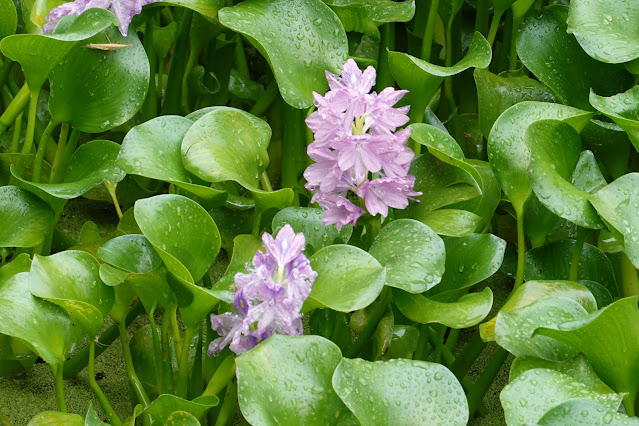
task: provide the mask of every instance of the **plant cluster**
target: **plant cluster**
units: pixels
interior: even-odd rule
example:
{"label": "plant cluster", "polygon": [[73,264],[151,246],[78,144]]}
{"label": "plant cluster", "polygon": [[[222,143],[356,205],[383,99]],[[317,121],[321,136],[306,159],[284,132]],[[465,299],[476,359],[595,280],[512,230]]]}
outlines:
{"label": "plant cluster", "polygon": [[[46,363],[53,373],[57,407],[42,406],[29,425],[242,424],[436,425],[493,424],[524,425],[639,425],[639,152],[639,8],[634,0],[299,0],[0,0],[0,424],[16,423],[4,377],[19,377]],[[95,359],[119,337],[130,389],[131,407],[115,407],[96,379]],[[76,234],[60,225],[71,205],[101,205],[118,224],[104,230],[87,220]],[[64,381],[86,368],[96,404],[83,413],[68,413]],[[490,385],[497,385],[502,411],[486,409]],[[495,382],[499,373],[508,369],[508,384]]]}

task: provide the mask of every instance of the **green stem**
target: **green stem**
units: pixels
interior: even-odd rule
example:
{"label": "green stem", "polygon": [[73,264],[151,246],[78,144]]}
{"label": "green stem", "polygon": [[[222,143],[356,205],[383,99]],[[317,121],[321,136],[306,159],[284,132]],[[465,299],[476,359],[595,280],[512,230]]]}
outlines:
{"label": "green stem", "polygon": [[626,253],[622,252],[621,254],[621,264],[622,286],[623,296],[626,297],[637,295],[639,295],[639,280],[637,274],[637,270],[630,260]]}
{"label": "green stem", "polygon": [[0,422],[5,426],[13,426],[13,425],[0,411]]}
{"label": "green stem", "polygon": [[509,353],[504,349],[500,347],[490,361],[480,376],[467,394],[467,398],[469,407],[470,419],[472,417],[482,401],[485,394],[501,369]]}
{"label": "green stem", "polygon": [[122,219],[123,215],[120,205],[118,201],[116,192],[117,184],[109,181],[104,181],[103,183],[109,193],[111,197],[117,214],[119,219]]}
{"label": "green stem", "polygon": [[487,40],[491,46],[493,45],[501,19],[502,16],[504,12],[504,10],[499,10],[495,9],[487,38]]}
{"label": "green stem", "polygon": [[161,353],[162,370],[163,374],[160,386],[160,393],[169,393],[173,388],[173,371],[171,367],[170,358],[171,350],[169,342],[169,336],[170,310],[165,309],[162,320],[161,331],[161,335],[162,355]]}
{"label": "green stem", "polygon": [[67,171],[68,166],[78,144],[81,132],[76,128],[74,127],[68,140],[62,150],[59,146],[56,152],[56,156],[52,166],[50,179],[49,180],[50,183],[61,183]]}
{"label": "green stem", "polygon": [[513,291],[517,289],[524,281],[525,257],[526,248],[525,244],[524,221],[523,206],[519,207],[513,205],[515,208],[517,224],[517,231],[518,243],[517,250],[518,254],[517,261],[517,269],[515,281]]}
{"label": "green stem", "polygon": [[256,102],[250,110],[249,113],[250,113],[256,116],[262,116],[274,101],[278,93],[279,93],[277,83],[274,78],[268,85],[265,91]]}
{"label": "green stem", "polygon": [[273,189],[270,180],[266,171],[262,172],[262,173],[260,177],[260,181],[263,189],[270,192],[274,190]]}
{"label": "green stem", "polygon": [[90,344],[90,348],[88,368],[88,377],[90,385],[96,396],[104,412],[113,426],[121,426],[122,422],[113,409],[95,379],[95,340],[92,340]]}
{"label": "green stem", "polygon": [[56,384],[55,387],[56,391],[57,409],[60,412],[66,413],[67,409],[64,392],[63,373],[63,367],[64,361],[51,367],[55,370],[55,380]]}
{"label": "green stem", "polygon": [[170,315],[172,335],[175,345],[177,353],[181,353],[182,348],[181,343],[180,334],[180,330],[177,319],[177,305],[171,308],[171,317]]}
{"label": "green stem", "polygon": [[24,113],[22,111],[17,117],[15,121],[14,126],[12,138],[11,153],[17,153],[19,150],[19,146],[21,134],[23,118]]}
{"label": "green stem", "polygon": [[305,160],[306,152],[305,137],[302,125],[304,118],[303,110],[296,109],[288,105],[284,105],[284,120],[286,124],[283,130],[282,163],[282,187],[293,188],[298,182],[298,165],[303,164]]}
{"label": "green stem", "polygon": [[150,66],[150,79],[147,94],[141,110],[141,119],[143,123],[157,116],[158,110],[158,98],[156,82],[158,65],[157,57],[154,46],[154,21],[152,17],[146,22],[144,37],[144,47],[147,54]]}
{"label": "green stem", "polygon": [[25,83],[16,95],[12,101],[6,108],[0,117],[0,136],[12,125],[20,113],[24,110],[30,99],[30,92],[28,87]]}
{"label": "green stem", "polygon": [[9,58],[5,58],[4,62],[1,62],[0,69],[0,91],[4,87],[10,74],[11,69],[13,65],[14,61]]}
{"label": "green stem", "polygon": [[177,33],[169,70],[167,88],[161,110],[161,115],[174,114],[180,113],[180,107],[182,96],[182,83],[186,64],[190,49],[189,36],[193,13],[192,9],[184,9]]}
{"label": "green stem", "polygon": [[45,129],[42,135],[41,139],[40,144],[37,150],[35,159],[32,177],[32,181],[35,183],[40,183],[41,181],[42,167],[49,137],[57,125],[57,123],[52,120],[50,120]]}
{"label": "green stem", "polygon": [[570,281],[577,281],[578,277],[579,263],[581,258],[585,240],[588,234],[587,230],[578,226],[577,235],[571,261],[568,279]]}
{"label": "green stem", "polygon": [[419,329],[419,336],[417,346],[412,359],[419,360],[425,360],[433,349],[428,340],[428,335],[427,331],[428,325],[426,324],[420,324]]}
{"label": "green stem", "polygon": [[229,382],[222,406],[216,420],[215,426],[225,426],[229,424],[233,419],[235,415],[237,403],[237,386],[233,381]]}
{"label": "green stem", "polygon": [[193,338],[195,334],[195,329],[191,327],[187,326],[185,332],[185,334],[179,361],[178,377],[177,396],[184,398],[187,398],[188,388],[189,364],[189,354],[192,344]]}
{"label": "green stem", "polygon": [[510,55],[509,64],[509,69],[514,71],[517,67],[517,46],[516,48],[517,40],[517,34],[521,20],[521,18],[517,16],[513,16],[513,21],[511,41]]}
{"label": "green stem", "polygon": [[136,374],[129,346],[127,329],[125,325],[119,322],[118,327],[127,372],[130,382],[139,401],[143,406],[145,408],[150,405],[150,401],[142,384]]}
{"label": "green stem", "polygon": [[379,52],[377,72],[377,79],[376,88],[377,92],[381,92],[384,88],[389,87],[394,85],[394,80],[390,70],[388,58],[388,51],[394,49],[395,43],[395,31],[394,22],[386,23],[380,26],[380,30],[381,40],[379,48]]}
{"label": "green stem", "polygon": [[483,35],[486,35],[488,30],[488,13],[490,4],[489,0],[478,0],[477,3],[476,15],[475,24],[475,31],[479,32]]}
{"label": "green stem", "polygon": [[228,355],[222,362],[214,373],[202,395],[217,395],[232,379],[235,375],[235,370],[236,368],[234,355]]}
{"label": "green stem", "polygon": [[636,392],[631,392],[633,393],[628,393],[622,400],[626,413],[629,417],[635,417],[636,413],[635,409],[635,405],[637,394]]}
{"label": "green stem", "polygon": [[[451,131],[452,135],[456,141],[461,144],[464,140],[461,131],[461,125],[458,111],[456,111],[457,107],[453,92],[452,81],[453,76],[445,78],[444,87],[444,91],[448,106],[449,115],[452,114],[451,127],[452,127]],[[446,27],[446,53],[445,66],[449,68],[452,64],[453,47],[452,42],[452,19]]]}
{"label": "green stem", "polygon": [[39,94],[39,89],[31,93],[25,139],[22,151],[22,155],[16,166],[16,176],[22,177],[26,163],[26,158],[31,152],[33,147],[36,117],[37,107],[37,102]]}
{"label": "green stem", "polygon": [[162,391],[163,387],[163,381],[164,373],[163,375],[162,352],[162,348],[160,340],[158,333],[158,329],[157,324],[154,317],[156,306],[154,305],[152,309],[148,313],[148,319],[152,334],[152,341],[154,353],[155,368],[156,372],[157,385],[160,390],[160,394],[165,393]]}
{"label": "green stem", "polygon": [[247,60],[243,45],[242,37],[239,33],[236,40],[235,51],[236,67],[239,74],[246,79],[250,79],[250,74]]}
{"label": "green stem", "polygon": [[445,343],[445,347],[447,348],[452,352],[455,347],[459,337],[460,331],[460,329],[451,328],[450,332],[449,330],[448,336]]}
{"label": "green stem", "polygon": [[450,368],[454,375],[459,379],[463,378],[467,373],[474,362],[483,351],[486,345],[480,335],[476,334],[475,338],[465,347],[460,356],[456,358]]}
{"label": "green stem", "polygon": [[[431,3],[425,28],[424,32],[422,48],[421,53],[421,59],[430,63],[430,59],[432,50],[432,45],[434,30],[438,13],[439,0],[432,0]],[[423,116],[423,110],[422,113]]]}
{"label": "green stem", "polygon": [[359,353],[366,340],[371,336],[392,300],[392,293],[389,287],[385,286],[384,287],[380,295],[380,302],[372,313],[369,320],[362,331],[358,335],[356,339],[346,351],[344,356],[347,358],[353,358]]}
{"label": "green stem", "polygon": [[[90,353],[90,348],[85,346],[66,362],[64,367],[64,377],[67,378],[77,375],[81,370],[87,366]],[[97,340],[96,356],[99,356],[103,352],[116,340],[119,335],[119,330],[117,325],[113,324],[105,330]],[[138,300],[131,308],[127,314],[125,322],[127,328],[137,317],[143,309],[142,303]]]}

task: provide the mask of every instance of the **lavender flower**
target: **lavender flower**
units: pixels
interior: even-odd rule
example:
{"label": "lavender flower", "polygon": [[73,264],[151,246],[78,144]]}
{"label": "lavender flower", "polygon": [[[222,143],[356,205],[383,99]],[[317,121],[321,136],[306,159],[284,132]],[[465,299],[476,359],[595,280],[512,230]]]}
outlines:
{"label": "lavender flower", "polygon": [[275,239],[267,232],[261,237],[266,251],[258,251],[253,258],[252,265],[247,265],[247,273],[239,273],[235,275],[236,292],[233,303],[236,312],[211,316],[211,326],[221,336],[210,343],[208,351],[209,355],[219,353],[230,341],[230,349],[237,354],[242,354],[273,334],[299,335],[303,333],[300,310],[311,290],[312,285],[317,275],[312,269],[309,261],[302,252],[305,246],[305,236],[301,233],[297,233],[287,224],[280,230]]}
{"label": "lavender flower", "polygon": [[108,10],[114,13],[118,19],[120,32],[125,37],[128,32],[128,28],[133,16],[140,13],[144,5],[152,3],[157,0],[75,0],[77,1],[65,3],[51,10],[46,19],[48,23],[44,26],[43,30],[46,34],[52,32],[59,20],[68,15],[80,15],[85,11],[92,8],[100,8]]}
{"label": "lavender flower", "polygon": [[314,141],[308,146],[308,154],[315,163],[309,166],[303,175],[307,181],[306,188],[315,194],[311,201],[317,203],[324,211],[322,218],[326,225],[335,224],[338,229],[347,224],[354,225],[365,212],[349,200],[349,194],[360,197],[369,214],[387,216],[389,207],[404,209],[412,197],[422,194],[413,190],[415,178],[407,174],[414,154],[406,145],[412,129],[396,130],[408,122],[408,106],[397,108],[392,107],[408,92],[388,87],[378,94],[370,91],[375,82],[375,69],[369,66],[363,73],[351,58],[343,66],[341,77],[326,71],[330,91],[323,96],[313,93],[316,109],[305,121],[314,134]]}

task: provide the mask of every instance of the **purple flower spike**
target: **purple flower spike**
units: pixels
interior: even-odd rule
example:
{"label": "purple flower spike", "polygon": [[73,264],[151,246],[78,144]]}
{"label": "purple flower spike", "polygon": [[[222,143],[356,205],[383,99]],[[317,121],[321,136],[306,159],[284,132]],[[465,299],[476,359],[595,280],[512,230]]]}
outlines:
{"label": "purple flower spike", "polygon": [[406,146],[412,129],[396,130],[410,121],[407,115],[410,106],[397,108],[393,107],[408,91],[387,87],[380,93],[370,92],[375,82],[375,69],[369,66],[363,73],[351,58],[345,64],[339,77],[326,71],[330,91],[323,96],[313,93],[316,109],[305,121],[314,134],[314,141],[308,146],[308,154],[315,163],[310,165],[304,173],[307,189],[315,194],[311,200],[324,210],[322,220],[327,225],[335,224],[339,230],[346,225],[353,225],[366,212],[348,200],[349,194],[362,197],[369,214],[387,216],[389,207],[404,209],[411,198],[422,194],[413,191],[415,178],[407,174],[415,152]]}
{"label": "purple flower spike", "polygon": [[236,292],[233,303],[236,312],[211,316],[211,326],[221,336],[210,343],[208,355],[218,354],[230,341],[230,349],[238,355],[245,352],[267,338],[274,334],[299,335],[303,333],[300,310],[308,297],[317,274],[311,267],[309,261],[302,252],[305,246],[305,236],[301,233],[295,233],[288,223],[279,232],[275,238],[266,232],[263,236],[264,251],[258,251],[253,258],[252,265],[247,265],[247,273],[239,273],[235,275]]}
{"label": "purple flower spike", "polygon": [[75,0],[77,1],[65,3],[51,10],[49,14],[46,18],[47,22],[42,30],[47,34],[53,31],[59,20],[68,15],[80,15],[85,11],[92,8],[99,8],[108,10],[114,13],[118,19],[119,23],[119,29],[123,37],[127,35],[129,25],[133,17],[141,12],[143,6],[152,3],[157,0]]}

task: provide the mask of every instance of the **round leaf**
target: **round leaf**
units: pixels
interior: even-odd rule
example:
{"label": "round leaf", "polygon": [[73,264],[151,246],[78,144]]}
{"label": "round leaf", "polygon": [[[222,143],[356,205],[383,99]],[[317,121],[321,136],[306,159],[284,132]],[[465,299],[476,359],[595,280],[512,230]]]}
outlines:
{"label": "round leaf", "polygon": [[339,74],[348,54],[347,38],[343,26],[333,11],[320,0],[251,0],[219,10],[219,18],[222,25],[245,35],[270,63],[283,99],[294,108],[309,108],[313,103],[312,92],[324,93],[328,88],[325,75],[326,70]]}
{"label": "round leaf", "polygon": [[307,302],[314,303],[322,307],[326,307],[343,312],[350,312],[364,308],[373,302],[379,295],[384,285],[386,275],[385,270],[375,258],[366,252],[353,246],[345,245],[333,245],[324,248],[315,253],[310,259],[312,268],[318,273]]}
{"label": "round leaf", "polygon": [[134,234],[117,237],[109,241],[99,248],[97,255],[99,259],[112,265],[131,273],[141,274],[152,271],[159,267],[163,262],[149,241],[142,235],[136,235]]}
{"label": "round leaf", "polygon": [[318,336],[292,336],[274,335],[236,359],[238,384],[238,401],[243,415],[249,423],[263,425],[304,424],[315,424],[320,421],[324,424],[337,424],[341,416],[348,412],[335,392],[331,380],[334,371],[342,358],[339,348],[333,342]]}
{"label": "round leaf", "polygon": [[398,219],[383,227],[368,251],[386,269],[386,285],[404,290],[413,293],[421,293],[433,287],[439,283],[444,272],[444,266],[446,254],[443,240],[432,230],[427,226],[417,221],[410,219]]}
{"label": "round leaf", "polygon": [[201,418],[213,407],[219,404],[219,399],[214,395],[201,396],[191,401],[186,400],[170,394],[161,395],[147,407],[142,412],[142,414],[147,414],[151,416],[153,420],[162,424],[170,424],[165,421],[176,411],[183,411],[188,413],[197,418]]}
{"label": "round leaf", "polygon": [[626,92],[607,97],[597,95],[593,90],[590,94],[590,102],[593,107],[600,112],[610,118],[627,133],[635,149],[639,151],[639,86],[636,86]]}
{"label": "round leaf", "polygon": [[2,186],[0,190],[0,221],[5,225],[0,227],[0,247],[34,247],[42,243],[47,233],[51,232],[54,218],[54,212],[48,205],[30,192],[15,186]]}
{"label": "round leaf", "polygon": [[403,425],[448,424],[453,425],[466,425],[468,418],[468,406],[462,387],[456,378],[450,371],[440,364],[402,359],[374,363],[358,359],[343,359],[334,373],[333,384],[338,395],[355,415],[361,424],[369,425],[382,424],[395,424],[400,418]]}
{"label": "round leaf", "polygon": [[639,425],[639,420],[635,417],[631,418],[615,409],[593,399],[571,399],[560,404],[548,411],[543,416],[537,423],[539,426],[561,426],[571,424],[577,424],[585,426],[595,426],[604,424],[612,426],[635,426]]}
{"label": "round leaf", "polygon": [[429,227],[437,234],[444,236],[461,237],[470,235],[476,231],[483,221],[482,217],[466,210],[452,209],[445,208],[425,213],[420,216],[420,221]]}

